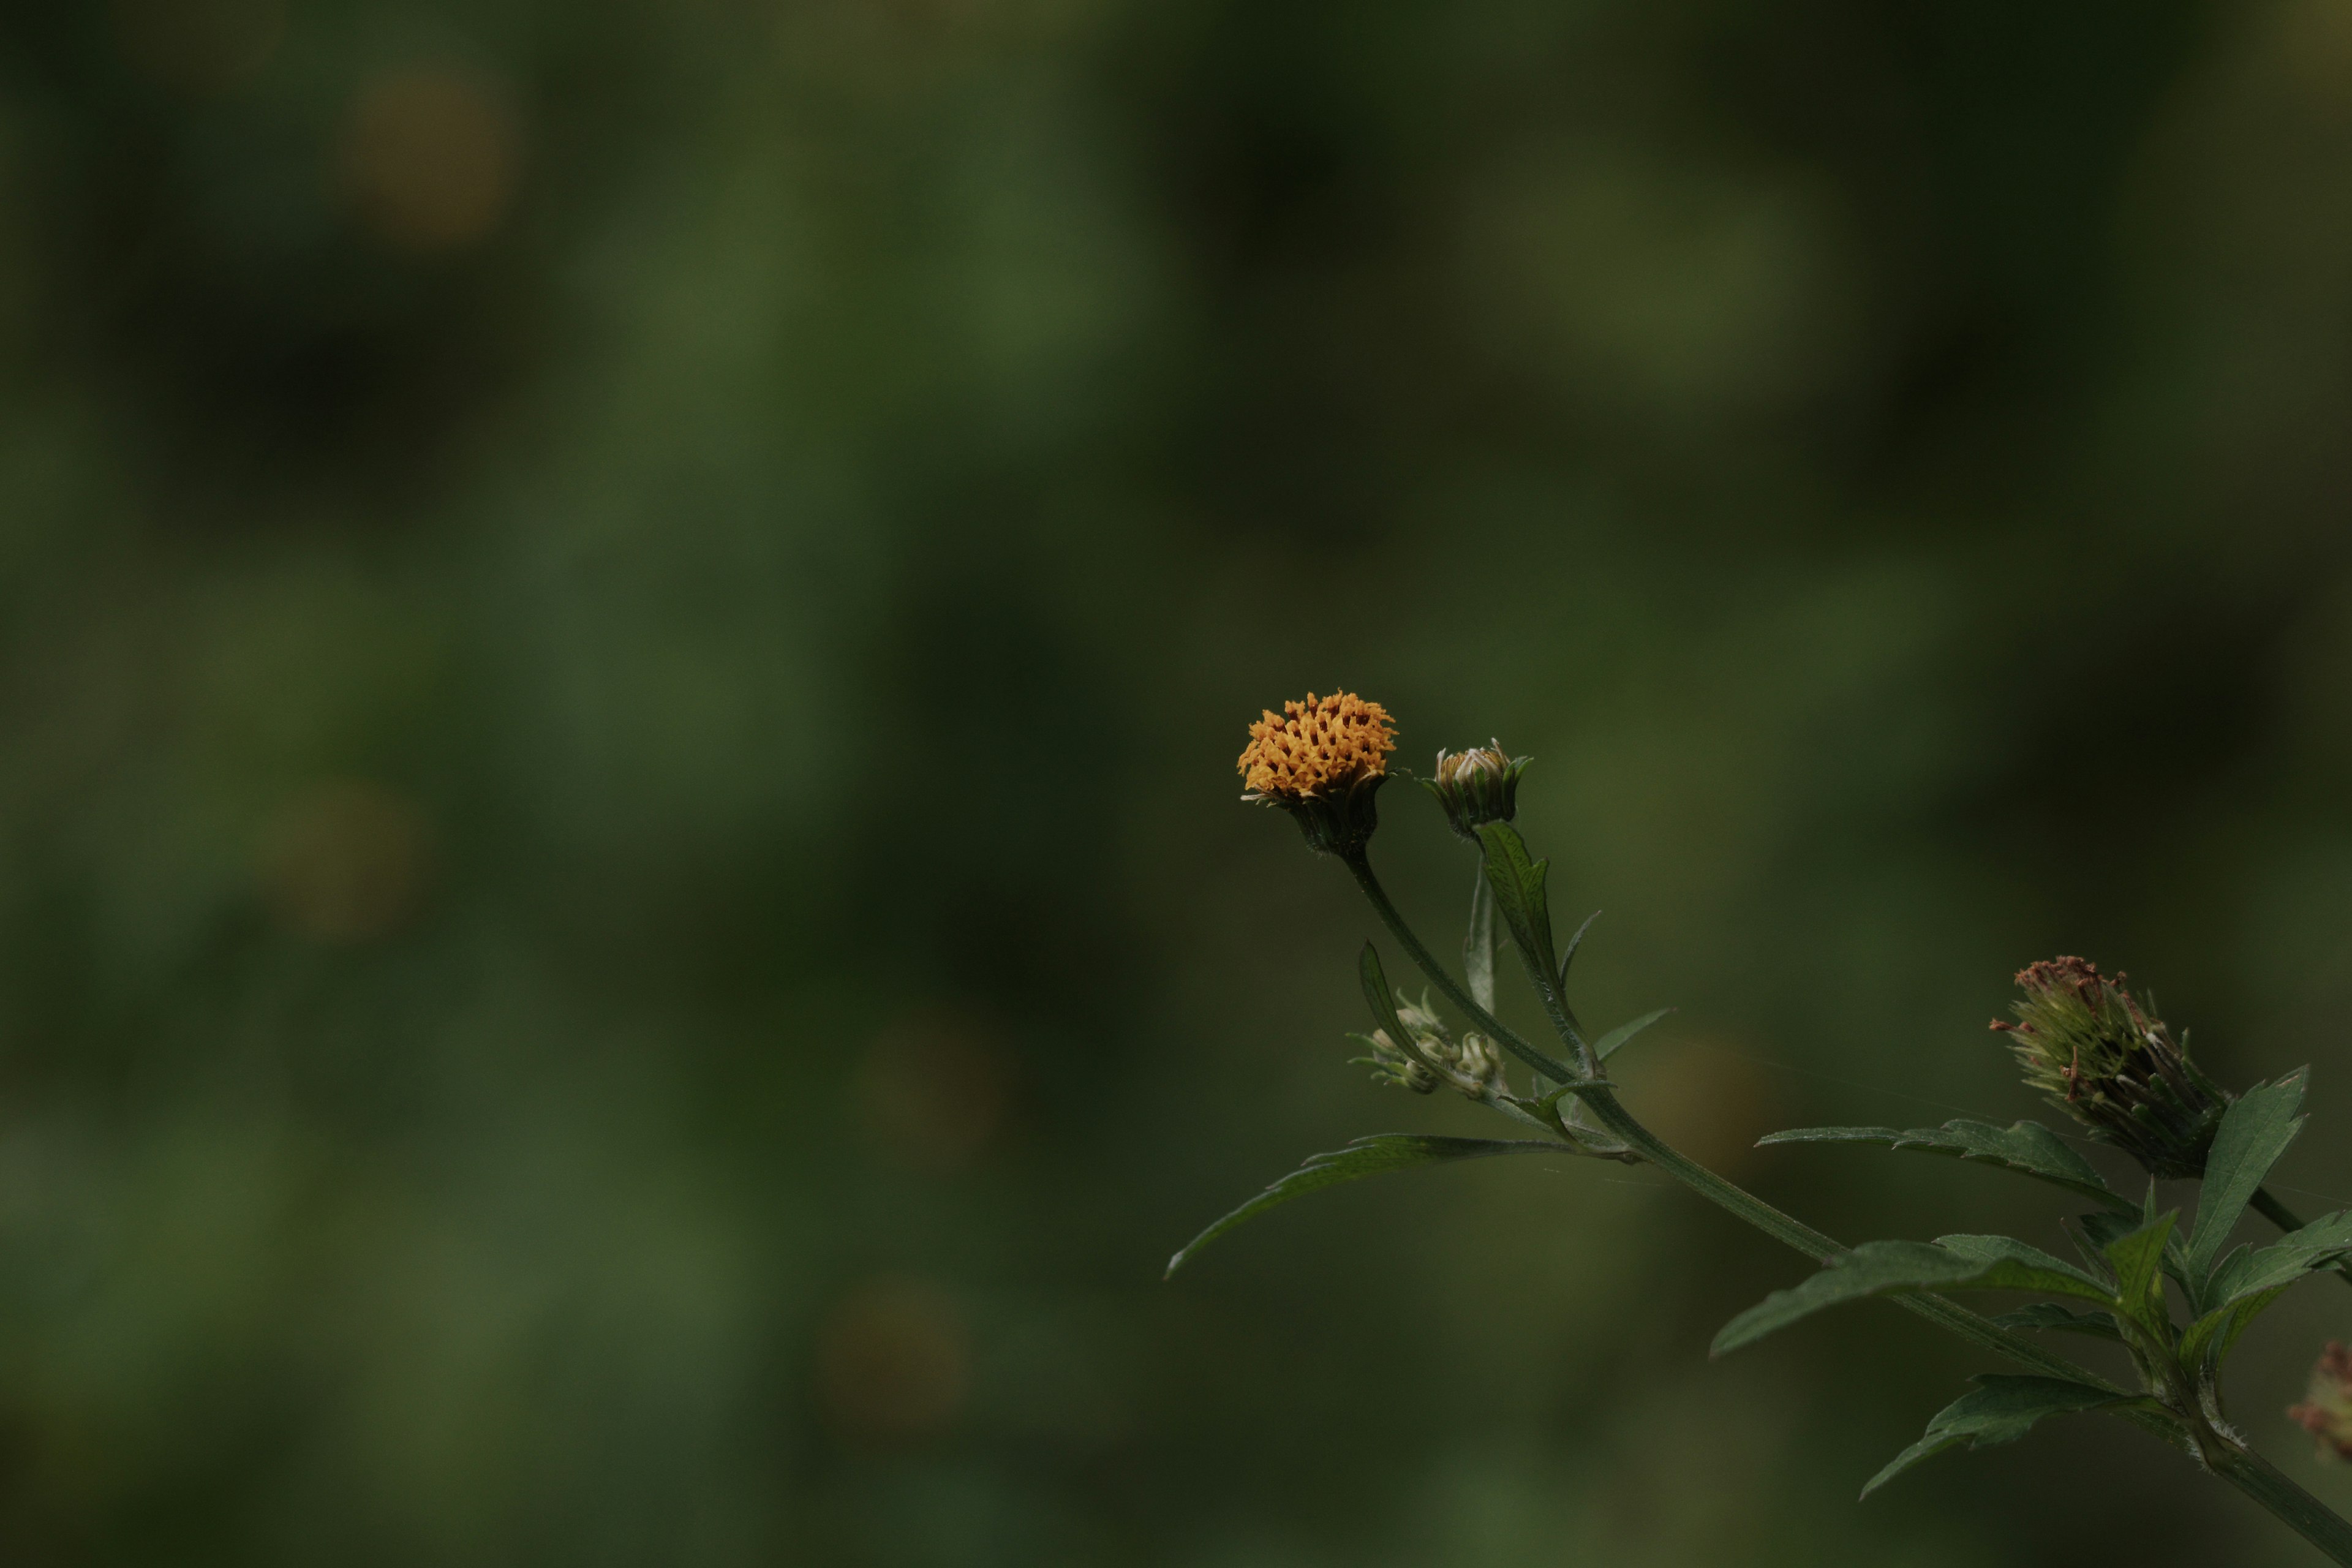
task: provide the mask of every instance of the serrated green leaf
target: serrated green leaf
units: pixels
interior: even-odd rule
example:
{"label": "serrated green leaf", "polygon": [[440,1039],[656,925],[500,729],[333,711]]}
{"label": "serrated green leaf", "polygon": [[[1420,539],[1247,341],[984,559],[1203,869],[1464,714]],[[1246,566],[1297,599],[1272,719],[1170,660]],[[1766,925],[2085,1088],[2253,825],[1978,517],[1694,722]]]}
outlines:
{"label": "serrated green leaf", "polygon": [[2230,1105],[2218,1127],[2207,1160],[2186,1266],[2194,1299],[2204,1301],[2213,1265],[2223,1252],[2229,1236],[2272,1167],[2304,1124],[2300,1111],[2305,1083],[2305,1072],[2300,1069],[2270,1085],[2257,1085]]}
{"label": "serrated green leaf", "polygon": [[1924,1436],[1885,1467],[1862,1489],[1864,1498],[1922,1460],[1960,1444],[1974,1448],[2016,1441],[2046,1416],[2085,1412],[2131,1401],[2135,1397],[2069,1380],[2039,1376],[1988,1374],[1977,1379],[1981,1385],[1932,1417]]}
{"label": "serrated green leaf", "polygon": [[1484,850],[1486,878],[1495,895],[1496,910],[1539,985],[1559,973],[1545,886],[1548,861],[1533,859],[1517,829],[1506,822],[1491,822],[1475,828]]}
{"label": "serrated green leaf", "polygon": [[1494,898],[1483,871],[1475,879],[1473,900],[1464,946],[1466,984],[1474,1001],[1490,1015],[1496,1010],[1496,988],[1495,968],[1497,938]]}
{"label": "serrated green leaf", "polygon": [[1672,1007],[1664,1007],[1621,1026],[1602,1036],[1595,1045],[1597,1058],[1603,1061],[1641,1032],[1675,1010]]}
{"label": "serrated green leaf", "polygon": [[2170,1319],[2162,1292],[2166,1248],[2178,1218],[2178,1211],[2169,1211],[2136,1230],[2107,1244],[2103,1250],[2116,1279],[2116,1296],[2126,1314],[2160,1339],[2168,1332]]}
{"label": "serrated green leaf", "polygon": [[1877,1295],[1923,1289],[1994,1289],[2032,1290],[2111,1303],[2105,1289],[2076,1269],[2022,1243],[2001,1237],[1954,1237],[1932,1244],[1908,1241],[1865,1242],[1791,1289],[1777,1292],[1733,1320],[1717,1334],[1710,1353],[1727,1353],[1826,1308]]}
{"label": "serrated green leaf", "polygon": [[1874,1143],[1900,1150],[1916,1150],[2001,1166],[2125,1210],[2130,1202],[2113,1191],[2095,1168],[2044,1124],[2022,1120],[2005,1129],[1975,1120],[1957,1119],[1936,1128],[1904,1131],[1874,1127],[1829,1127],[1794,1130],[1770,1134],[1759,1141],[1759,1145],[1812,1142]]}
{"label": "serrated green leaf", "polygon": [[1507,1141],[1384,1132],[1356,1140],[1338,1151],[1314,1154],[1301,1166],[1207,1227],[1171,1258],[1165,1273],[1171,1276],[1197,1252],[1238,1226],[1292,1199],[1360,1177],[1423,1165],[1517,1153],[1575,1152],[1549,1141]]}
{"label": "serrated green leaf", "polygon": [[2009,1329],[2076,1332],[2119,1342],[2123,1335],[2111,1316],[2102,1312],[2079,1313],[2057,1302],[2039,1302],[1990,1319],[1998,1326]]}
{"label": "serrated green leaf", "polygon": [[2210,1283],[2206,1305],[2216,1311],[2247,1296],[2291,1284],[2303,1276],[2352,1252],[2352,1211],[2339,1211],[2325,1215],[2261,1249],[2233,1251],[2221,1268],[2216,1269]]}
{"label": "serrated green leaf", "polygon": [[2029,1289],[2091,1300],[2104,1307],[2113,1307],[2115,1299],[2104,1281],[2047,1252],[2011,1237],[1960,1234],[1937,1237],[1936,1245],[1958,1255],[1989,1265],[2002,1265],[2007,1271],[1973,1288]]}

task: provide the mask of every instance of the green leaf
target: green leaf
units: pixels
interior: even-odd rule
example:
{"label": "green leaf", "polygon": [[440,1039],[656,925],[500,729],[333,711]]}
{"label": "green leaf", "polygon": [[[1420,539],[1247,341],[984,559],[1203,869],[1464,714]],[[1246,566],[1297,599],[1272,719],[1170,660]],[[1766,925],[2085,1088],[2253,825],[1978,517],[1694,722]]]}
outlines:
{"label": "green leaf", "polygon": [[2300,1110],[2305,1082],[2305,1069],[2298,1069],[2272,1085],[2257,1085],[2229,1106],[2217,1130],[2207,1160],[2186,1266],[2194,1299],[2203,1301],[2214,1262],[2221,1257],[2230,1234],[2270,1170],[2304,1124]]}
{"label": "green leaf", "polygon": [[2015,1330],[2042,1330],[2075,1332],[2120,1342],[2122,1335],[2112,1317],[2103,1312],[2079,1313],[2059,1303],[2042,1302],[1996,1316],[1991,1321],[1999,1327]]}
{"label": "green leaf", "polygon": [[1428,1067],[1416,1037],[1403,1026],[1374,945],[1368,941],[1360,955],[1360,980],[1365,998],[1377,1026],[1399,1051]]}
{"label": "green leaf", "polygon": [[1548,861],[1531,859],[1522,838],[1510,823],[1496,822],[1480,825],[1476,830],[1484,849],[1486,877],[1494,893],[1497,910],[1538,985],[1559,972],[1545,889]]}
{"label": "green leaf", "polygon": [[2165,1254],[2178,1217],[2178,1211],[2169,1211],[2143,1226],[2105,1245],[2103,1251],[2116,1278],[2116,1297],[2126,1313],[2160,1340],[2168,1333],[2170,1319],[2162,1290]]}
{"label": "green leaf", "polygon": [[1976,1380],[1982,1385],[1944,1409],[1929,1421],[1925,1436],[1880,1470],[1862,1489],[1864,1498],[1918,1462],[1954,1447],[1983,1447],[2018,1440],[2046,1416],[2089,1411],[2135,1399],[2131,1396],[2070,1380],[2041,1376],[1987,1374]]}
{"label": "green leaf", "polygon": [[1597,909],[1585,919],[1571,936],[1559,959],[1559,979],[1561,989],[1565,990],[1570,969],[1586,934],[1601,911]]}
{"label": "green leaf", "polygon": [[2104,1281],[2047,1252],[2011,1237],[1961,1234],[1937,1237],[1936,1246],[1987,1265],[2000,1265],[2004,1271],[1971,1288],[2027,1289],[2091,1300],[2104,1307],[2113,1307],[2115,1299]]}
{"label": "green leaf", "polygon": [[1829,1127],[1794,1130],[1769,1134],[1759,1145],[1812,1142],[1872,1142],[1895,1149],[1912,1149],[1997,1165],[2045,1181],[2121,1209],[2131,1206],[2084,1157],[2047,1127],[2035,1121],[2021,1121],[2005,1129],[1982,1121],[1957,1118],[1937,1128],[1904,1131],[1876,1127]]}
{"label": "green leaf", "polygon": [[1355,1140],[1339,1151],[1312,1154],[1302,1166],[1208,1226],[1171,1258],[1165,1273],[1171,1275],[1202,1248],[1248,1220],[1297,1197],[1360,1177],[1416,1166],[1517,1153],[1574,1153],[1551,1141],[1507,1141],[1385,1132]]}
{"label": "green leaf", "polygon": [[2289,1288],[2282,1284],[2249,1295],[2216,1310],[2197,1320],[2183,1334],[2178,1353],[2179,1361],[2195,1373],[2209,1374],[2218,1372],[2231,1348],[2255,1318]]}
{"label": "green leaf", "polygon": [[1603,1061],[1639,1033],[1676,1009],[1665,1006],[1615,1028],[1601,1037],[1594,1047],[1598,1058]]}
{"label": "green leaf", "polygon": [[2209,1289],[2207,1305],[2217,1310],[2250,1295],[2291,1284],[2305,1274],[2352,1252],[2352,1211],[2339,1211],[2325,1215],[2261,1249],[2233,1251],[2224,1264],[2214,1271]]}
{"label": "green leaf", "polygon": [[1475,880],[1473,900],[1464,947],[1466,984],[1474,1002],[1491,1015],[1496,1008],[1495,965],[1496,941],[1494,896],[1482,871]]}
{"label": "green leaf", "polygon": [[1720,1356],[1829,1307],[1876,1295],[1922,1289],[2022,1289],[2074,1296],[2110,1305],[2112,1300],[2101,1285],[2054,1258],[2006,1237],[1951,1237],[1932,1244],[1909,1241],[1868,1242],[1840,1257],[1792,1289],[1777,1292],[1733,1320],[1717,1335],[1710,1352]]}

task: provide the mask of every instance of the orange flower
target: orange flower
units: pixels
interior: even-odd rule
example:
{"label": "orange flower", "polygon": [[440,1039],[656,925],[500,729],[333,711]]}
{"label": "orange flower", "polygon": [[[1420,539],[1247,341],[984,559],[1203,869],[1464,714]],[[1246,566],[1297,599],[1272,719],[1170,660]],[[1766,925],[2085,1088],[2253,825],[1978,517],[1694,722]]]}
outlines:
{"label": "orange flower", "polygon": [[1345,691],[1319,698],[1311,691],[1304,700],[1287,700],[1280,716],[1269,710],[1249,729],[1250,741],[1237,761],[1251,799],[1286,804],[1343,791],[1386,773],[1386,757],[1395,749],[1394,733],[1385,709]]}

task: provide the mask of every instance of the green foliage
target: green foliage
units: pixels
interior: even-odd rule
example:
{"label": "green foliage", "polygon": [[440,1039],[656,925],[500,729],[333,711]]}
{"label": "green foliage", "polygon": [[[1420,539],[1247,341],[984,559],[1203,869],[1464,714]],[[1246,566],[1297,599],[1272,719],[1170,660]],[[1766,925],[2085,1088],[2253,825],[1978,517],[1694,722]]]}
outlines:
{"label": "green foliage", "polygon": [[2160,1341],[2168,1333],[2169,1319],[2162,1288],[2166,1253],[2178,1216],[2177,1210],[2169,1212],[2106,1245],[2103,1250],[2116,1279],[2116,1298],[2124,1314]]}
{"label": "green foliage", "polygon": [[1510,1154],[1571,1152],[1561,1144],[1542,1141],[1504,1141],[1386,1132],[1358,1139],[1339,1150],[1313,1155],[1300,1167],[1212,1224],[1171,1257],[1164,1272],[1169,1277],[1202,1248],[1241,1225],[1286,1202],[1349,1181],[1396,1170]]}
{"label": "green foliage", "polygon": [[2270,1085],[2256,1085],[2228,1107],[2216,1131],[2208,1158],[2186,1264],[2195,1297],[2201,1299],[2227,1238],[2272,1167],[2301,1130],[2305,1073],[2300,1069]]}
{"label": "green foliage", "polygon": [[1497,938],[1494,896],[1483,872],[1474,879],[1473,900],[1464,944],[1465,983],[1474,1001],[1491,1014],[1496,1009],[1496,966]]}
{"label": "green foliage", "polygon": [[1775,1293],[1730,1321],[1717,1336],[1710,1353],[1720,1355],[1744,1346],[1827,1308],[1892,1292],[1930,1289],[2020,1289],[2073,1296],[2111,1306],[2114,1297],[2102,1284],[2053,1257],[2007,1237],[1955,1236],[1933,1243],[1883,1241],[1866,1243],[1838,1258],[1796,1287]]}
{"label": "green foliage", "polygon": [[2113,1318],[2107,1314],[2078,1312],[2056,1302],[2041,1302],[1996,1316],[1992,1321],[2003,1328],[2074,1332],[2121,1343],[2123,1337]]}
{"label": "green foliage", "polygon": [[1545,885],[1549,861],[1531,858],[1520,833],[1509,823],[1495,822],[1480,825],[1476,830],[1483,850],[1486,880],[1493,890],[1497,910],[1532,973],[1549,978],[1561,973],[1556,952]]}
{"label": "green foliage", "polygon": [[1876,1127],[1823,1127],[1779,1131],[1759,1140],[1759,1145],[1823,1142],[1873,1143],[1898,1150],[1916,1150],[1991,1164],[2023,1173],[2121,1208],[2131,1206],[2092,1165],[2049,1128],[2032,1121],[2020,1121],[2004,1129],[1977,1120],[1955,1119],[1937,1128],[1903,1131]]}
{"label": "green foliage", "polygon": [[1597,1058],[1605,1061],[1635,1036],[1675,1011],[1671,1006],[1658,1009],[1614,1028],[1600,1037],[1594,1047]]}
{"label": "green foliage", "polygon": [[1954,1447],[1984,1447],[2018,1440],[2046,1416],[2086,1412],[2129,1402],[2131,1397],[2085,1384],[2049,1377],[1987,1374],[1976,1380],[1982,1385],[1940,1411],[1931,1420],[1923,1437],[1898,1455],[1867,1482],[1860,1494],[1865,1498],[1897,1476],[1924,1460]]}

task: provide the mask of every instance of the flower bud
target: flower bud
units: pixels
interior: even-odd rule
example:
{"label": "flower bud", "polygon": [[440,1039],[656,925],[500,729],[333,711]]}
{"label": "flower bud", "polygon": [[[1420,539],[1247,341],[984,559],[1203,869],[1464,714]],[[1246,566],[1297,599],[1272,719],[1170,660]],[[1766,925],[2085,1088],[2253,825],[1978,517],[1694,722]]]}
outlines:
{"label": "flower bud", "polygon": [[1402,1050],[1384,1028],[1349,1037],[1369,1047],[1371,1056],[1355,1059],[1372,1068],[1374,1079],[1427,1095],[1443,1081],[1472,1100],[1479,1100],[1504,1087],[1504,1067],[1498,1048],[1482,1034],[1468,1031],[1456,1042],[1430,1005],[1425,993],[1420,1004],[1400,999],[1397,1018],[1412,1038],[1413,1051]]}
{"label": "flower bud", "polygon": [[2321,1458],[2352,1458],[2352,1354],[2343,1343],[2330,1341],[2312,1372],[2305,1402],[2290,1407],[2285,1414],[2318,1439]]}
{"label": "flower bud", "polygon": [[2006,1032],[2027,1082],[2084,1126],[2094,1137],[2127,1151],[2153,1175],[2172,1180],[2200,1176],[2229,1096],[2199,1068],[2148,1003],[2126,991],[2121,973],[2111,980],[2079,956],[2032,963],[2014,978],[2026,995],[2012,1006],[2018,1022],[1994,1021],[1992,1028]]}
{"label": "flower bud", "polygon": [[1475,841],[1476,827],[1482,824],[1512,820],[1516,810],[1516,791],[1520,774],[1532,761],[1530,757],[1508,758],[1496,740],[1490,746],[1458,752],[1438,752],[1433,777],[1421,782],[1442,804],[1455,833]]}
{"label": "flower bud", "polygon": [[1386,777],[1386,758],[1394,749],[1393,731],[1384,708],[1345,692],[1319,698],[1311,691],[1304,701],[1285,701],[1283,716],[1267,710],[1250,728],[1250,742],[1237,761],[1246,786],[1244,801],[1277,805],[1291,813],[1313,849],[1347,858],[1360,853],[1377,826],[1375,795]]}

